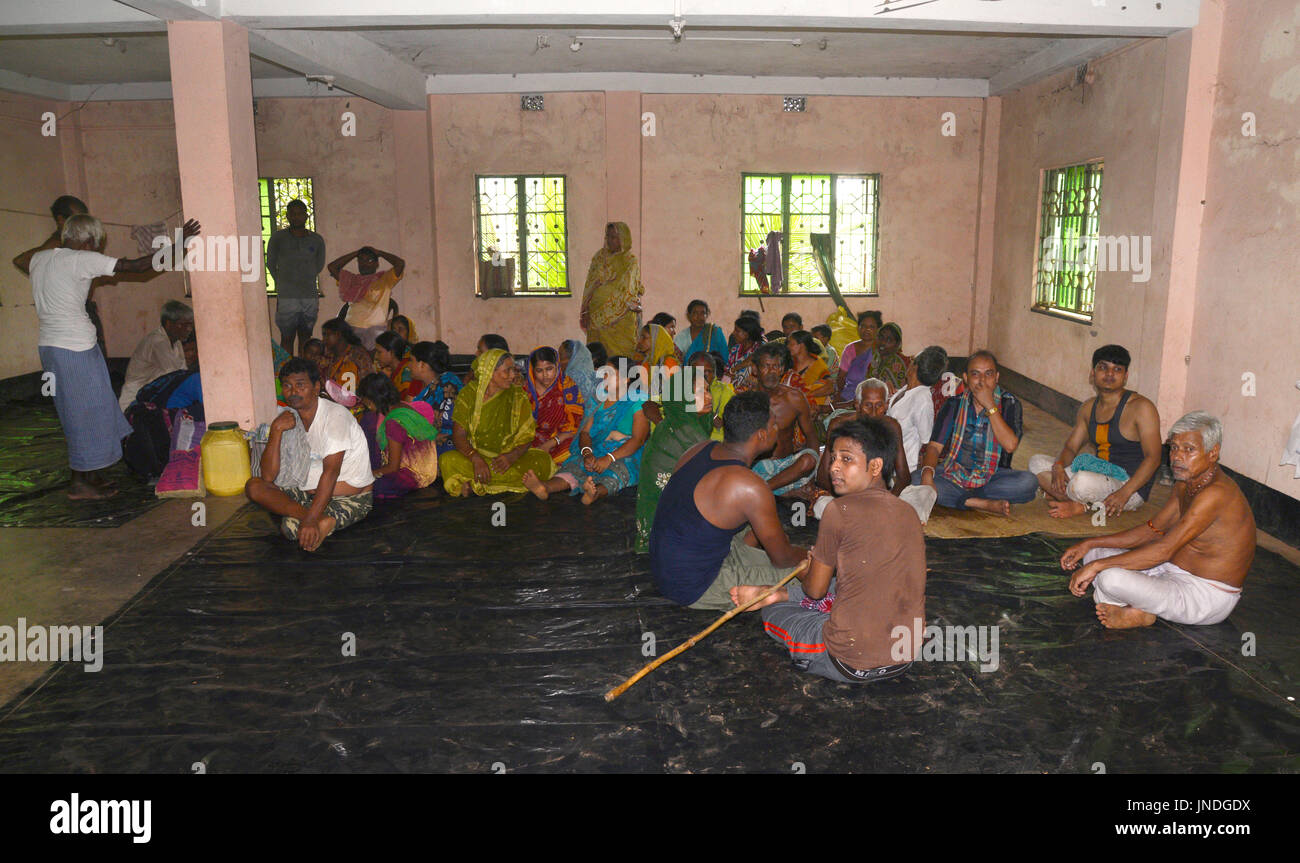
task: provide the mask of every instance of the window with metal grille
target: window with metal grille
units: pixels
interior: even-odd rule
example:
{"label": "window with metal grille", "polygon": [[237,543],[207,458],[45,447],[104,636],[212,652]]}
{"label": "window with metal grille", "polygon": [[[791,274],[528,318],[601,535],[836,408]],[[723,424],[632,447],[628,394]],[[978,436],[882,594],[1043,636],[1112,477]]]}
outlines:
{"label": "window with metal grille", "polygon": [[879,229],[878,220],[880,175],[800,174],[746,174],[742,174],[741,295],[756,295],[762,291],[750,271],[749,253],[766,243],[770,231],[781,233],[783,292],[807,294],[828,294],[817,266],[811,235],[829,234],[833,275],[842,294],[877,295],[876,277]]}
{"label": "window with metal grille", "polygon": [[484,297],[517,296],[569,296],[567,253],[566,177],[544,175],[540,176],[476,176],[477,270],[477,295]]}
{"label": "window with metal grille", "polygon": [[[314,198],[311,178],[259,178],[259,197],[261,212],[261,232],[264,252],[272,233],[288,226],[286,206],[295,199],[303,202],[307,209],[306,229],[315,231],[314,214]],[[275,293],[274,279],[264,267],[265,282],[268,293]]]}
{"label": "window with metal grille", "polygon": [[1033,309],[1078,321],[1091,322],[1094,309],[1099,238],[1098,216],[1104,163],[1097,161],[1071,166],[1045,170],[1043,176],[1034,301]]}

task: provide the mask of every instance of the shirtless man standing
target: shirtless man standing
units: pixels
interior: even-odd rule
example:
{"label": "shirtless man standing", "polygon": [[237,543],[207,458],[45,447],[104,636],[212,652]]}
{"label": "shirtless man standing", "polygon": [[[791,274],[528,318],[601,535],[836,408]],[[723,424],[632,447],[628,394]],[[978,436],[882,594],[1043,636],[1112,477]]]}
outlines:
{"label": "shirtless man standing", "polygon": [[764,479],[775,495],[786,495],[801,489],[813,478],[818,462],[818,451],[814,448],[795,449],[794,430],[797,424],[805,443],[816,444],[817,439],[812,420],[812,409],[803,392],[779,382],[791,366],[790,353],[784,344],[766,343],[754,351],[753,360],[757,368],[758,390],[769,396],[772,419],[778,429],[775,446],[769,457],[753,463],[753,471]]}
{"label": "shirtless man standing", "polygon": [[1136,528],[1108,536],[1090,539],[1070,547],[1061,558],[1062,568],[1068,571],[1083,563],[1070,580],[1070,591],[1081,598],[1092,583],[1097,616],[1104,626],[1115,629],[1150,626],[1158,617],[1181,624],[1215,624],[1227,618],[1239,600],[1244,579],[1253,560],[1256,544],[1256,528],[1253,515],[1240,489],[1219,467],[1222,426],[1218,419],[1199,410],[1183,416],[1170,430],[1170,461],[1176,483],[1169,501],[1155,518]]}
{"label": "shirtless man standing", "polygon": [[724,410],[724,442],[703,441],[684,453],[660,496],[649,541],[651,571],[657,588],[670,600],[693,609],[725,610],[732,607],[731,588],[743,585],[771,585],[779,583],[807,555],[807,550],[791,545],[779,519],[773,495],[749,467],[756,455],[771,448],[777,431],[768,396],[759,392],[737,393]]}
{"label": "shirtless man standing", "polygon": [[[1029,471],[1035,474],[1049,501],[1048,506],[1051,517],[1064,518],[1080,515],[1100,502],[1109,516],[1138,508],[1145,503],[1162,459],[1159,412],[1150,400],[1126,388],[1130,358],[1129,352],[1120,345],[1106,345],[1094,351],[1091,381],[1097,395],[1080,405],[1072,432],[1055,462],[1047,455],[1036,455],[1030,458]],[[1093,463],[1075,469],[1075,460],[1088,443],[1095,447],[1096,459],[1086,458]]]}

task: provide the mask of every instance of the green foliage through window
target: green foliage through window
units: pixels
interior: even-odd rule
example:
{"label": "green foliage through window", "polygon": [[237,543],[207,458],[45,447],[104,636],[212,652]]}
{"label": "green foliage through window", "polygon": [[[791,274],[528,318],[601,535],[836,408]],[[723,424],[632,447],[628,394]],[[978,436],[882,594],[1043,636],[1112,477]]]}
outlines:
{"label": "green foliage through window", "polygon": [[879,175],[793,174],[742,174],[741,294],[759,294],[758,286],[749,273],[748,252],[765,244],[770,231],[781,232],[785,292],[820,294],[827,292],[815,264],[810,235],[817,232],[831,235],[835,277],[842,294],[875,295],[878,243]]}
{"label": "green foliage through window", "polygon": [[1099,240],[1099,212],[1103,162],[1093,162],[1044,171],[1038,242],[1034,308],[1076,320],[1091,321],[1094,307]]}
{"label": "green foliage through window", "polygon": [[478,279],[477,293],[482,296],[528,295],[569,296],[567,252],[566,180],[564,176],[542,176],[480,176],[476,178],[476,203]]}
{"label": "green foliage through window", "polygon": [[[296,199],[300,200],[306,205],[308,214],[305,227],[315,232],[313,187],[311,178],[259,178],[259,195],[262,239],[264,252],[271,235],[274,231],[288,227],[286,208],[288,203]],[[275,290],[274,280],[269,272],[264,272],[268,294]]]}

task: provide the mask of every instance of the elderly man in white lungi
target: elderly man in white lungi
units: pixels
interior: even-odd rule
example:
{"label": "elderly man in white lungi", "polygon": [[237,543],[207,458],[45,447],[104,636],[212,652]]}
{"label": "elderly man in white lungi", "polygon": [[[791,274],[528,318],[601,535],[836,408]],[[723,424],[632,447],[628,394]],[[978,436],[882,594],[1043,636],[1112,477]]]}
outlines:
{"label": "elderly man in white lungi", "polygon": [[[38,348],[43,370],[52,376],[54,402],[67,440],[72,478],[69,497],[73,499],[98,499],[111,497],[117,490],[100,472],[122,458],[121,441],[131,430],[112,391],[105,361],[96,340],[96,330],[85,309],[93,278],[128,272],[151,271],[154,254],[132,259],[117,259],[100,253],[105,239],[101,222],[90,214],[77,214],[66,219],[61,230],[61,246],[32,254],[30,268],[34,300],[39,321]],[[183,228],[185,241],[198,233],[200,225],[191,219]]]}

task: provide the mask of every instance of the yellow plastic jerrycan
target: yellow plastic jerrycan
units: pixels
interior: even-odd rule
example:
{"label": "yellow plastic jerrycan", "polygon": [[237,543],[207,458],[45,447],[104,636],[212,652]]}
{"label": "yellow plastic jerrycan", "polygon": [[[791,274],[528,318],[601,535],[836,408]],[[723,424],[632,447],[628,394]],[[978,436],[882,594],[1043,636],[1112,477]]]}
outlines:
{"label": "yellow plastic jerrycan", "polygon": [[249,445],[236,422],[219,422],[209,424],[201,442],[201,461],[204,484],[208,493],[217,496],[233,496],[243,493],[245,485],[251,476]]}

